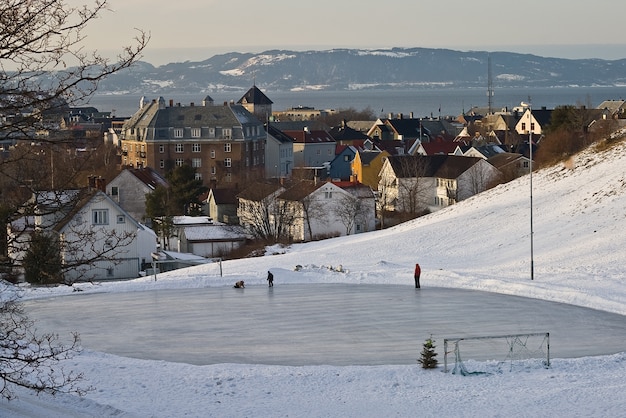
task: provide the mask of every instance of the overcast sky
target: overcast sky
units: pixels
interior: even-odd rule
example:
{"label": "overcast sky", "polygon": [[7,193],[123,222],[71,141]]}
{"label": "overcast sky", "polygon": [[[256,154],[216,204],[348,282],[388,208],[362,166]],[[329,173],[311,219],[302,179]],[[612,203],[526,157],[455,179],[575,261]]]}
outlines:
{"label": "overcast sky", "polygon": [[[310,49],[415,47],[517,52],[562,58],[591,58],[614,59],[626,58],[626,44],[622,35],[626,13],[626,2],[613,0],[529,0],[514,2],[490,0],[443,0],[428,2],[401,0],[361,0],[357,2],[330,0],[108,0],[111,11],[103,13],[98,21],[92,23],[87,33],[86,47],[107,54],[131,43],[136,27],[148,32],[152,37],[143,59],[155,65],[160,65],[168,62],[199,61],[224,52],[259,52],[271,49],[305,50]],[[85,4],[92,0],[66,0],[69,5]]]}

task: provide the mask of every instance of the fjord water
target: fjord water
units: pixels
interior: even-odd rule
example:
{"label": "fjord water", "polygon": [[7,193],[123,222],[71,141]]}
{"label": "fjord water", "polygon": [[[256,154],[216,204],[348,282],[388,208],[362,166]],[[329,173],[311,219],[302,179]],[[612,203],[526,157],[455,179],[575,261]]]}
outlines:
{"label": "fjord water", "polygon": [[[394,114],[403,113],[407,118],[412,112],[415,117],[457,116],[475,107],[488,107],[487,88],[434,88],[391,90],[357,90],[335,91],[312,90],[294,91],[270,91],[258,86],[273,102],[273,110],[277,111],[299,106],[305,106],[320,109],[343,109],[352,108],[359,110],[370,108],[376,116],[385,116],[390,113]],[[492,109],[497,110],[518,106],[522,101],[531,103],[534,109],[544,107],[550,109],[562,105],[581,105],[594,108],[604,101],[626,99],[626,86],[610,87],[574,87],[534,88],[494,88],[494,94],[492,98]],[[169,100],[187,106],[191,104],[199,105],[208,94],[216,104],[239,100],[246,91],[241,91],[184,93],[157,91],[147,91],[143,93],[115,94],[99,94],[91,98],[88,104],[104,112],[112,112],[117,116],[130,116],[137,110],[142,96],[149,100],[163,97],[169,104]]]}

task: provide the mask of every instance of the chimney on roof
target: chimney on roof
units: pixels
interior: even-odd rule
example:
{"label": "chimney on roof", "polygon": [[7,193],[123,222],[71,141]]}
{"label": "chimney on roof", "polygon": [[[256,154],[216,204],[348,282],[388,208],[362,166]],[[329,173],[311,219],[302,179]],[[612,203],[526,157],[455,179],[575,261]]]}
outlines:
{"label": "chimney on roof", "polygon": [[399,113],[398,116],[399,119],[403,119],[403,114],[401,113]]}
{"label": "chimney on roof", "polygon": [[191,102],[190,105],[190,107],[194,107],[194,102]]}
{"label": "chimney on roof", "polygon": [[96,178],[96,183],[95,185],[97,190],[99,190],[105,193],[106,193],[106,180],[100,176]]}
{"label": "chimney on roof", "polygon": [[412,112],[410,112],[410,119],[413,119],[414,117],[414,113]]}

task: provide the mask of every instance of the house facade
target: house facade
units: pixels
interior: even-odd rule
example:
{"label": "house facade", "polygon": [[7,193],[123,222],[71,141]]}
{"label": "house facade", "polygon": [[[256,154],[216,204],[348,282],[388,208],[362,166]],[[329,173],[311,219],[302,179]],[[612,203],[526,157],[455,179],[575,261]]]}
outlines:
{"label": "house facade", "polygon": [[390,154],[386,151],[381,151],[377,149],[359,151],[355,156],[351,166],[354,180],[367,186],[376,191],[378,190],[379,180],[379,174],[382,168],[384,161]]}
{"label": "house facade", "polygon": [[232,187],[264,174],[265,164],[265,146],[266,134],[262,123],[243,106],[234,104],[214,105],[210,97],[203,101],[201,106],[197,106],[192,103],[187,106],[175,105],[171,99],[168,105],[162,97],[149,103],[142,99],[139,110],[124,124],[120,136],[122,151],[122,165],[136,168],[149,166],[162,176],[175,167],[187,164],[195,168],[199,179],[206,185],[213,187]]}
{"label": "house facade", "polygon": [[266,125],[267,139],[265,150],[265,178],[285,178],[290,176],[294,166],[293,145],[293,138],[283,132],[270,123]]}
{"label": "house facade", "polygon": [[[150,229],[139,223],[104,192],[96,190],[84,194],[80,191],[58,192],[46,192],[33,197],[37,215],[21,224],[22,233],[37,230],[45,231],[55,237],[59,245],[64,275],[63,279],[67,283],[92,280],[115,280],[135,278],[139,277],[143,267],[151,262],[151,255],[156,249],[156,234]],[[9,255],[19,264],[24,256],[24,248],[15,248],[15,252]],[[49,210],[54,206],[55,211]]]}
{"label": "house facade", "polygon": [[287,190],[281,184],[273,183],[263,183],[257,182],[240,192],[237,196],[238,203],[237,210],[237,215],[239,219],[239,224],[246,229],[246,231],[255,236],[261,238],[276,237],[281,235],[282,229],[286,227],[285,223],[282,218],[283,211],[277,207],[276,200],[277,196]]}
{"label": "house facade", "polygon": [[146,222],[146,195],[152,193],[157,186],[168,187],[168,183],[163,177],[150,167],[142,167],[138,168],[129,168],[125,169],[106,185],[106,193],[118,204],[135,219],[141,222]]}
{"label": "house facade", "polygon": [[179,253],[186,253],[195,255],[206,258],[214,258],[227,256],[233,251],[244,245],[249,237],[241,226],[229,225],[213,221],[210,217],[202,216],[195,217],[183,216],[178,216],[173,218],[173,228],[174,236],[170,237],[169,242],[172,249]]}
{"label": "house facade", "polygon": [[206,199],[204,202],[206,210],[206,214],[213,219],[226,224],[238,224],[237,209],[237,196],[238,190],[234,189],[210,189]]}
{"label": "house facade", "polygon": [[293,131],[285,130],[283,132],[294,140],[293,145],[294,167],[300,168],[317,167],[322,167],[329,164],[335,157],[335,150],[336,142],[325,130],[310,130],[306,128],[300,131]]}
{"label": "house facade", "polygon": [[339,236],[349,235],[375,230],[375,203],[374,196],[370,188],[353,182],[345,182],[342,187],[341,182],[323,182],[303,181],[298,183],[278,196],[278,200],[285,202],[287,207],[291,214],[291,221],[288,232],[290,240],[300,242]]}
{"label": "house facade", "polygon": [[381,196],[381,204],[383,209],[388,211],[407,212],[417,213],[423,210],[435,211],[470,197],[487,189],[499,178],[500,172],[483,158],[448,155],[422,156],[405,156],[392,156],[386,159],[380,173],[379,192]]}

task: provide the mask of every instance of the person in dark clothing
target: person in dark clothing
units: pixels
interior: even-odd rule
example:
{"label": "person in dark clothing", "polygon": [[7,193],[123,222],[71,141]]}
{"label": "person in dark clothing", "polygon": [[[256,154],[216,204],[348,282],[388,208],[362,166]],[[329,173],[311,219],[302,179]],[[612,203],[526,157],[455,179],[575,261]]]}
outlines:
{"label": "person in dark clothing", "polygon": [[239,281],[235,283],[234,288],[245,288],[245,282],[242,280],[243,281]]}
{"label": "person in dark clothing", "polygon": [[421,269],[419,264],[416,264],[415,267],[414,276],[415,284],[415,288],[420,288],[420,281]]}
{"label": "person in dark clothing", "polygon": [[273,287],[273,275],[269,270],[268,273],[267,279],[269,287]]}

